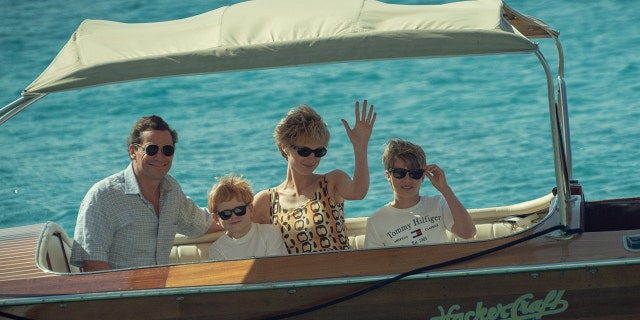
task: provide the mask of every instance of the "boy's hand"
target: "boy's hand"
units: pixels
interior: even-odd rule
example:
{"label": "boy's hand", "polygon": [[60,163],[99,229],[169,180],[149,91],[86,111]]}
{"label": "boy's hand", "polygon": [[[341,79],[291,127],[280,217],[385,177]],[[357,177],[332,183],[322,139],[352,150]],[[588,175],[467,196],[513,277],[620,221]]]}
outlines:
{"label": "boy's hand", "polygon": [[448,187],[445,174],[443,170],[433,163],[422,168],[425,170],[424,175],[429,179],[432,184],[437,190],[441,192]]}

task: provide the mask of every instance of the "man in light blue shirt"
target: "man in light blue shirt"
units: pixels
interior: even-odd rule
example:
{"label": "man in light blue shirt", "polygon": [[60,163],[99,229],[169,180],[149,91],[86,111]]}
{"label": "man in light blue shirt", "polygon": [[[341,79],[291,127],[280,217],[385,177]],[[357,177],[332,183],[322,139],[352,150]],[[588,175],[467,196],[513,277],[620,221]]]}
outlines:
{"label": "man in light blue shirt", "polygon": [[127,141],[131,163],[126,169],[95,184],[87,193],[80,206],[74,237],[75,241],[71,256],[71,263],[88,271],[93,271],[167,264],[176,232],[193,237],[199,236],[207,232],[222,231],[221,227],[214,223],[207,210],[199,207],[184,194],[178,182],[168,174],[172,162],[178,135],[162,118],[155,116],[141,118],[134,127]]}

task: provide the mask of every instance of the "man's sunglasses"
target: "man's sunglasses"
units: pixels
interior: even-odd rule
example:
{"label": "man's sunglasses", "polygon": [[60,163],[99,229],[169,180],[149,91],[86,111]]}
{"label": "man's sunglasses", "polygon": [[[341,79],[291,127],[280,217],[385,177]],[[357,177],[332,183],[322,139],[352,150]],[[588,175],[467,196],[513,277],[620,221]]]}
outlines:
{"label": "man's sunglasses", "polygon": [[417,180],[422,178],[425,170],[423,169],[410,169],[410,170],[402,168],[389,168],[388,171],[392,174],[394,178],[401,179],[403,179],[409,172],[409,176],[413,179]]}
{"label": "man's sunglasses", "polygon": [[[160,149],[158,145],[149,144],[144,146],[144,147],[139,144],[132,144],[138,147],[143,147],[145,152],[148,156],[153,156],[157,154]],[[168,157],[173,155],[175,151],[175,147],[172,145],[166,145],[161,148],[163,154]]]}
{"label": "man's sunglasses", "polygon": [[320,158],[326,155],[327,151],[326,147],[321,147],[316,149],[312,149],[308,147],[304,147],[292,146],[293,149],[297,151],[298,154],[302,157],[307,157],[313,153],[315,157]]}
{"label": "man's sunglasses", "polygon": [[217,212],[218,217],[223,220],[227,220],[231,218],[232,214],[234,214],[239,217],[245,215],[248,204],[236,207],[232,209],[224,210]]}

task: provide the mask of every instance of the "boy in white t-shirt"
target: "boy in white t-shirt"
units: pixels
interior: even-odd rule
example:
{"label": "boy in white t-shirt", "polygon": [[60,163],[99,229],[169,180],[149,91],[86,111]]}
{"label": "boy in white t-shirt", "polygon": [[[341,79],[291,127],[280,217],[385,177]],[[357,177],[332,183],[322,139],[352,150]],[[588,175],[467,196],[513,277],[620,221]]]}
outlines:
{"label": "boy in white t-shirt", "polygon": [[217,224],[226,230],[226,234],[212,244],[209,250],[209,260],[222,260],[252,258],[257,257],[279,255],[286,255],[287,253],[280,230],[275,225],[254,223],[250,220],[253,213],[253,192],[247,180],[238,175],[228,175],[221,178],[212,188],[208,195],[208,208]]}
{"label": "boy in white t-shirt", "polygon": [[[387,179],[394,194],[394,200],[381,208],[368,219],[366,230],[365,248],[374,248],[392,246],[415,245],[438,243],[447,241],[446,229],[450,231],[459,237],[466,239],[472,238],[476,233],[475,224],[467,211],[447,183],[444,171],[435,164],[427,165],[425,153],[421,147],[412,143],[398,139],[393,139],[388,142],[382,157]],[[433,196],[420,196],[420,188],[425,176],[429,179],[432,184],[441,194]]]}

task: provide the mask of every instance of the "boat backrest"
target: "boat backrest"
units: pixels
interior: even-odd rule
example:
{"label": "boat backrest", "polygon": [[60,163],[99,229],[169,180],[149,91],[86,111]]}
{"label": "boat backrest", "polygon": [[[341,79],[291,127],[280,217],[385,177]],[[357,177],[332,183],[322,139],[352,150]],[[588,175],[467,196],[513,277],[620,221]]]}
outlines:
{"label": "boat backrest", "polygon": [[40,237],[38,247],[36,253],[36,262],[39,268],[50,271],[65,273],[75,273],[80,272],[79,268],[70,264],[69,262],[73,241],[61,226],[52,222],[48,222],[44,228]]}
{"label": "boat backrest", "polygon": [[530,226],[533,219],[538,219],[538,215],[532,215],[527,218],[513,217],[503,220],[497,222],[476,224],[477,234],[471,239],[462,239],[457,237],[452,233],[447,230],[450,242],[460,242],[478,240],[488,240],[503,237],[523,230]]}
{"label": "boat backrest", "polygon": [[[196,238],[191,238],[181,235],[177,235],[175,239],[173,248],[170,257],[171,263],[181,263],[192,262],[207,261],[209,248],[213,242],[225,233],[223,232],[209,234]],[[364,248],[364,243],[366,228],[367,217],[360,217],[356,218],[347,218],[346,221],[350,248],[355,249],[360,249]]]}
{"label": "boat backrest", "polygon": [[[506,236],[525,229],[532,225],[535,221],[544,216],[544,214],[535,213],[524,217],[515,216],[502,218],[498,221],[492,222],[480,223],[476,223],[477,233],[473,239],[460,239],[448,231],[447,232],[450,242],[458,242],[478,240],[487,240]],[[207,261],[209,248],[213,242],[219,238],[224,232],[208,234],[201,237],[195,238],[191,238],[181,235],[177,235],[174,244],[170,257],[171,263],[185,263]],[[367,216],[357,218],[347,218],[346,222],[350,248],[354,250],[364,249]]]}
{"label": "boat backrest", "polygon": [[[473,239],[459,239],[448,231],[449,242],[458,242],[478,240],[488,240],[505,236],[521,231],[529,227],[538,220],[544,217],[549,207],[549,197],[546,196],[537,200],[511,207],[502,207],[477,211],[469,210],[476,223],[477,233]],[[79,268],[69,264],[70,255],[73,242],[62,227],[52,222],[48,222],[44,228],[40,237],[36,253],[36,263],[40,269],[56,272],[69,273],[80,272]],[[170,256],[170,263],[186,263],[207,261],[209,248],[224,232],[210,233],[197,238],[191,238],[181,235],[176,236]],[[364,249],[367,217],[346,218],[346,227],[351,250]],[[517,213],[518,215],[509,216],[505,213]],[[494,219],[490,219],[492,211]]]}

